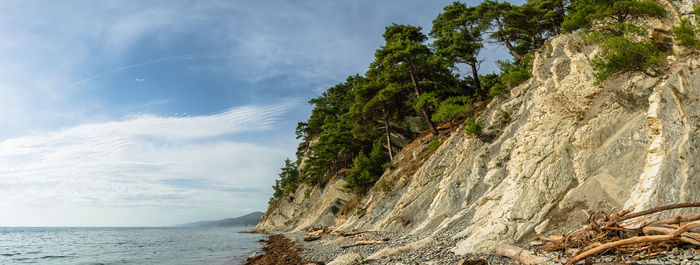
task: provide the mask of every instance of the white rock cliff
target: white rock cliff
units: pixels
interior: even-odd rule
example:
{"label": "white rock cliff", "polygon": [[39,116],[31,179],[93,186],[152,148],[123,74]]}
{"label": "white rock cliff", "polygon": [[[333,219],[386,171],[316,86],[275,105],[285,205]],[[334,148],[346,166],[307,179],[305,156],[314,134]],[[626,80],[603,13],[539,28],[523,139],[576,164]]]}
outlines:
{"label": "white rock cliff", "polygon": [[[296,230],[315,225],[332,226],[340,230],[372,229],[401,231],[407,233],[431,233],[449,236],[455,240],[454,253],[486,252],[499,243],[520,241],[538,233],[549,233],[582,226],[595,209],[610,212],[629,208],[640,210],[665,204],[700,200],[700,89],[700,58],[696,55],[678,56],[656,77],[635,73],[617,75],[600,85],[594,85],[590,61],[598,51],[592,46],[587,46],[575,33],[550,39],[536,54],[533,65],[533,77],[527,82],[513,89],[509,96],[492,100],[480,117],[485,125],[483,137],[471,137],[461,128],[444,138],[441,146],[431,154],[419,140],[406,146],[396,158],[396,166],[385,173],[372,191],[359,202],[357,210],[348,216],[338,216],[337,211],[353,197],[341,191],[344,180],[339,177],[324,188],[303,186],[291,201],[287,198],[274,199],[257,229],[266,232]],[[664,1],[673,21],[686,14],[695,1]],[[422,155],[429,155],[422,164],[412,163]],[[503,112],[509,113],[510,120],[502,121]]]}

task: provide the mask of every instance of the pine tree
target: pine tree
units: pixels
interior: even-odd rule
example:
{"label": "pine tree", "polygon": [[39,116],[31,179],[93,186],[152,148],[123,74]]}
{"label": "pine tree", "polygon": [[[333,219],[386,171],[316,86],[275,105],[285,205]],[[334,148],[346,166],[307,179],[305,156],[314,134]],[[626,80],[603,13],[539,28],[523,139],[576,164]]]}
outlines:
{"label": "pine tree", "polygon": [[435,38],[433,45],[436,50],[436,56],[444,58],[445,66],[446,67],[455,69],[456,65],[462,63],[470,66],[472,74],[472,79],[477,91],[482,91],[478,71],[478,61],[477,57],[480,51],[483,47],[483,41],[482,34],[487,25],[482,20],[478,13],[476,7],[468,7],[463,3],[457,2],[453,2],[453,4],[445,7],[443,12],[433,21],[433,27],[430,33],[431,37]]}
{"label": "pine tree", "polygon": [[[427,36],[422,33],[421,27],[393,24],[387,27],[383,36],[386,42],[386,44],[376,51],[374,65],[386,74],[392,76],[391,78],[400,82],[399,86],[408,83],[413,90],[413,93],[416,99],[420,97],[423,92],[420,82],[424,76],[429,76],[428,72],[434,67],[430,65],[431,52],[427,45],[423,44],[427,39]],[[439,133],[431,119],[430,111],[425,105],[419,111],[433,135],[438,135]]]}
{"label": "pine tree", "polygon": [[629,28],[636,28],[634,24],[629,23],[630,19],[645,18],[660,18],[665,17],[665,12],[664,8],[653,0],[572,0],[570,7],[571,10],[564,20],[562,27],[567,31],[571,32],[583,28],[590,29],[596,22],[601,24],[600,29],[614,35],[619,36],[623,35]]}
{"label": "pine tree", "polygon": [[[400,108],[404,107],[405,98],[402,93],[401,88],[394,83],[387,83],[376,69],[370,69],[367,74],[367,78],[365,78],[360,82],[356,82],[355,99],[351,112],[354,116],[361,117],[365,120],[375,121],[380,120],[385,132],[387,151],[391,160],[393,161],[393,153],[391,137],[392,129],[390,118],[399,112]],[[367,134],[366,130],[361,130]]]}
{"label": "pine tree", "polygon": [[504,22],[505,14],[514,7],[507,2],[501,3],[491,0],[486,0],[479,5],[476,10],[483,22],[491,28],[495,27],[496,31],[491,34],[491,38],[496,39],[504,44],[507,48],[512,56],[517,60],[521,60],[523,56],[516,50],[512,43],[511,37],[508,33]]}

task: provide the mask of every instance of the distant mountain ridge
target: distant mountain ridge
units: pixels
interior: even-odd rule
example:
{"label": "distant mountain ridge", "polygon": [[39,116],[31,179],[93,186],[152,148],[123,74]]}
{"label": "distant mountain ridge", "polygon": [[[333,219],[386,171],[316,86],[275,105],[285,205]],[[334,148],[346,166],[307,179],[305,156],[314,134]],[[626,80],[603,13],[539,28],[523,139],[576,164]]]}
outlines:
{"label": "distant mountain ridge", "polygon": [[177,227],[220,227],[243,226],[256,226],[262,218],[263,212],[254,212],[239,217],[233,218],[227,218],[219,220],[211,221],[202,221],[182,224],[174,225]]}

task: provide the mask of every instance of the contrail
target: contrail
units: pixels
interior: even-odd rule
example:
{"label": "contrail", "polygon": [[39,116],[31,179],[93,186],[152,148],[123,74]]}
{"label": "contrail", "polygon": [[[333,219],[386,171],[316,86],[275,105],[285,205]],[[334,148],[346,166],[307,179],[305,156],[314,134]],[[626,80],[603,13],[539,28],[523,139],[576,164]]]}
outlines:
{"label": "contrail", "polygon": [[118,72],[126,70],[145,66],[157,63],[169,61],[187,61],[194,60],[217,59],[229,58],[232,57],[221,52],[210,52],[208,53],[194,53],[178,55],[167,57],[155,59],[131,65],[121,67],[94,75],[73,83],[72,86],[76,86],[89,81],[108,75]]}

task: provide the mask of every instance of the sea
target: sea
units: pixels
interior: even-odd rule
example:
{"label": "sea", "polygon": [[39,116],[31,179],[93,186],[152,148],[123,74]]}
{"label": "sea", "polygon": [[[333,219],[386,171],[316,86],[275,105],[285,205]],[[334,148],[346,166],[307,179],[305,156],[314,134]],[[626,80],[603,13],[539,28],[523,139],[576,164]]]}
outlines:
{"label": "sea", "polygon": [[243,264],[248,256],[255,251],[259,252],[263,245],[259,240],[266,238],[266,235],[237,233],[252,227],[173,228],[169,227],[156,228],[15,228],[0,227],[0,265],[23,264],[54,264],[59,265],[68,264],[103,265],[120,264],[219,264],[234,265]]}

